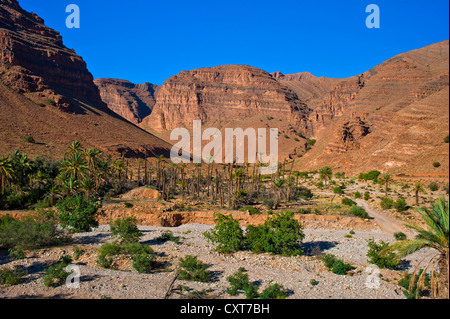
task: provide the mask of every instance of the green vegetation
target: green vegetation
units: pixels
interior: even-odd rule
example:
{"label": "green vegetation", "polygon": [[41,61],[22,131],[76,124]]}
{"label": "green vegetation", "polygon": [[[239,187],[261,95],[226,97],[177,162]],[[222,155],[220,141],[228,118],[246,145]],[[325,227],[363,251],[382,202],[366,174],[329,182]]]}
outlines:
{"label": "green vegetation", "polygon": [[[426,270],[431,267],[431,284],[434,297],[444,298],[448,298],[448,275],[449,223],[449,204],[447,200],[443,198],[439,198],[436,202],[433,203],[431,209],[425,208],[416,208],[416,210],[421,216],[428,228],[425,228],[411,224],[406,224],[406,226],[416,231],[419,234],[412,239],[397,242],[389,246],[383,250],[384,255],[392,252],[396,253],[397,261],[402,258],[424,248],[434,248],[435,253],[426,261],[425,271],[418,275],[419,266],[424,263],[424,259],[417,265],[412,275],[412,281],[415,282],[416,275],[418,276],[417,287],[417,292],[424,288]],[[413,294],[412,284],[408,293]],[[436,268],[439,270],[439,276],[437,275]]]}
{"label": "green vegetation", "polygon": [[370,217],[367,212],[366,212],[364,208],[357,206],[354,205],[350,207],[350,213],[355,216],[358,217],[365,219],[369,219]]}
{"label": "green vegetation", "polygon": [[450,137],[448,134],[444,139],[444,143],[449,143],[450,139]]}
{"label": "green vegetation", "polygon": [[341,201],[341,202],[343,205],[352,206],[357,206],[357,203],[354,201],[346,197],[343,197]]}
{"label": "green vegetation", "polygon": [[367,173],[360,173],[358,179],[360,180],[367,181],[372,180],[370,181],[377,182],[378,180],[378,178],[381,174],[382,173],[376,170],[373,170]]}
{"label": "green vegetation", "polygon": [[394,234],[394,238],[399,241],[402,241],[407,239],[407,235],[402,232],[397,232]]}
{"label": "green vegetation", "polygon": [[27,273],[24,271],[18,268],[10,269],[6,268],[2,268],[1,270],[0,268],[0,285],[12,286],[15,285],[21,284],[23,280],[23,278]]}
{"label": "green vegetation", "polygon": [[215,227],[211,230],[204,233],[205,238],[213,243],[217,243],[216,251],[221,253],[226,254],[237,251],[243,248],[244,242],[244,235],[242,230],[239,225],[238,221],[233,219],[231,215],[225,215],[218,213],[215,217]]}
{"label": "green vegetation", "polygon": [[433,162],[433,167],[437,168],[441,166],[440,162]]}
{"label": "green vegetation", "polygon": [[393,205],[395,209],[399,212],[403,212],[407,210],[408,208],[408,206],[405,199],[403,198],[398,198],[396,202]]}
{"label": "green vegetation", "polygon": [[211,279],[209,271],[207,270],[208,266],[201,261],[197,259],[197,256],[188,255],[183,258],[179,258],[179,266],[181,270],[178,278],[182,280],[196,281],[199,282],[210,282]]}
{"label": "green vegetation", "polygon": [[46,287],[56,287],[60,286],[66,282],[67,278],[71,273],[71,272],[66,271],[66,267],[73,261],[69,256],[62,256],[59,263],[48,268],[44,271],[43,282]]}
{"label": "green vegetation", "polygon": [[59,230],[55,221],[50,219],[46,219],[37,217],[28,217],[22,220],[18,220],[14,219],[8,215],[0,218],[0,246],[7,249],[11,248],[18,249],[35,249],[39,248],[59,245],[68,240],[67,234]]}
{"label": "green vegetation", "polygon": [[371,238],[368,243],[369,249],[366,256],[368,257],[368,262],[376,265],[380,268],[385,268],[393,270],[398,267],[399,262],[396,258],[395,254],[391,252],[386,254],[381,254],[390,244],[382,241],[378,244]]}
{"label": "green vegetation", "polygon": [[321,258],[325,265],[329,270],[335,274],[340,275],[345,275],[350,271],[354,269],[354,268],[351,264],[347,263],[346,263],[341,259],[338,258],[332,254],[327,254]]}
{"label": "green vegetation", "polygon": [[160,237],[157,238],[158,241],[165,242],[169,241],[173,242],[177,244],[181,244],[180,237],[176,236],[169,230],[168,230],[164,232],[163,233]]}
{"label": "green vegetation", "polygon": [[127,218],[115,220],[110,226],[111,234],[117,238],[122,244],[136,243],[142,235],[141,231],[137,228],[137,220],[133,217],[127,217]]}
{"label": "green vegetation", "polygon": [[437,183],[433,182],[429,184],[428,188],[433,192],[439,190],[439,185]]}
{"label": "green vegetation", "polygon": [[394,201],[390,198],[385,197],[385,199],[384,197],[380,203],[380,205],[384,210],[391,209],[394,205]]}
{"label": "green vegetation", "polygon": [[[403,293],[407,299],[419,299],[424,296],[427,291],[431,289],[431,285],[430,283],[431,279],[430,275],[423,273],[424,269],[419,269],[417,276],[413,279],[412,275],[405,272],[404,277],[397,284],[403,288]],[[423,277],[423,281],[420,286],[420,289],[418,289],[419,285],[419,278]]]}
{"label": "green vegetation", "polygon": [[95,217],[98,209],[100,208],[101,204],[85,198],[84,196],[79,195],[74,197],[68,197],[61,201],[56,204],[58,209],[57,216],[60,223],[63,228],[68,228],[76,232],[86,232],[91,230],[91,227],[95,227],[99,225]]}

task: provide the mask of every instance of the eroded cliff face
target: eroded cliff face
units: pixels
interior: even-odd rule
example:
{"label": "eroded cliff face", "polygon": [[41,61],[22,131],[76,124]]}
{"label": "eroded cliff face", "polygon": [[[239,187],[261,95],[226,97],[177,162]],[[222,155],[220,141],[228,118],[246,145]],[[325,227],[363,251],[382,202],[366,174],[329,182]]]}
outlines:
{"label": "eroded cliff face", "polygon": [[62,38],[58,32],[47,27],[42,19],[35,14],[27,12],[21,8],[16,0],[0,0],[0,74],[2,82],[9,87],[13,88],[20,93],[33,93],[38,92],[40,97],[53,99],[62,110],[72,111],[69,99],[73,97],[101,109],[106,109],[106,105],[101,100],[98,89],[94,84],[92,75],[87,69],[86,64],[81,57],[76,54],[74,50],[70,50],[63,45]]}
{"label": "eroded cliff face", "polygon": [[211,123],[215,121],[234,120],[261,114],[277,118],[294,123],[306,133],[311,129],[307,117],[311,110],[304,104],[292,90],[278,82],[267,72],[250,66],[230,65],[189,71],[184,71],[168,79],[158,91],[157,100],[151,115],[142,122],[142,126],[156,130],[168,130],[180,127],[192,127],[192,121],[196,119]]}
{"label": "eroded cliff face", "polygon": [[102,100],[106,103],[109,109],[135,124],[139,124],[146,117],[151,114],[153,108],[156,102],[156,94],[159,88],[158,86],[150,83],[135,84],[125,80],[111,79],[97,79],[93,81],[99,89]]}

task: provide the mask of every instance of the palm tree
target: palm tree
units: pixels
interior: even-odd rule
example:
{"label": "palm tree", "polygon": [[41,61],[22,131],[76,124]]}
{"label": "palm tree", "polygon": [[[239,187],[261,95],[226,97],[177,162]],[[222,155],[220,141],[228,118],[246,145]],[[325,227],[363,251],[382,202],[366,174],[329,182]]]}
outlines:
{"label": "palm tree", "polygon": [[117,171],[118,176],[118,180],[121,181],[121,174],[124,170],[125,165],[123,161],[121,160],[117,160],[112,163],[112,168],[116,173]]}
{"label": "palm tree", "polygon": [[67,197],[68,196],[75,196],[79,193],[77,192],[78,186],[78,184],[76,179],[72,177],[69,177],[71,178],[65,180],[63,183],[62,187]]}
{"label": "palm tree", "polygon": [[281,200],[281,195],[282,189],[284,185],[285,180],[279,177],[273,181],[273,183],[276,188],[276,200],[275,209],[276,207],[277,209],[280,204]]}
{"label": "palm tree", "polygon": [[58,199],[62,198],[58,185],[52,185],[44,196],[44,197],[49,199],[50,200],[50,204],[51,206],[55,205],[55,204],[57,200]]}
{"label": "palm tree", "polygon": [[416,204],[418,207],[419,203],[419,193],[425,193],[425,191],[420,182],[417,182],[415,185],[414,189],[416,200]]}
{"label": "palm tree", "polygon": [[385,192],[386,198],[388,195],[388,190],[389,182],[390,184],[393,180],[391,176],[392,175],[386,174],[385,173],[381,179],[379,179],[380,183],[385,184]]}
{"label": "palm tree", "polygon": [[7,182],[13,178],[14,174],[13,164],[11,159],[7,157],[5,158],[0,158],[0,188],[1,194],[3,194],[6,187]]}
{"label": "palm tree", "polygon": [[319,172],[319,178],[323,181],[326,186],[329,179],[330,180],[331,180],[333,173],[332,175],[332,170],[331,168],[326,166],[327,167],[323,167]]}
{"label": "palm tree", "polygon": [[89,169],[91,174],[89,175],[94,176],[96,175],[96,169],[101,156],[102,152],[96,148],[92,148],[94,149],[87,150],[85,153],[86,158]]}
{"label": "palm tree", "polygon": [[83,151],[83,147],[81,146],[80,142],[76,140],[67,148],[65,153],[65,157],[70,157],[74,154],[76,153],[80,153]]}
{"label": "palm tree", "polygon": [[81,181],[80,185],[79,185],[82,190],[84,190],[86,200],[88,200],[93,190],[95,190],[96,186],[94,182],[89,178],[86,178]]}
{"label": "palm tree", "polygon": [[62,172],[67,174],[77,180],[81,177],[84,177],[85,174],[88,169],[87,163],[85,159],[83,158],[83,154],[81,153],[73,153],[70,158],[68,158],[64,159],[62,163],[60,168]]}
{"label": "palm tree", "polygon": [[[404,257],[424,248],[431,248],[434,250],[420,261],[413,273],[410,284],[410,294],[414,288],[415,278],[421,265],[424,264],[425,259],[430,258],[423,271],[419,276],[417,283],[417,294],[423,289],[426,277],[427,270],[431,268],[431,284],[433,292],[433,296],[445,299],[449,298],[449,216],[449,204],[444,198],[440,198],[433,203],[431,209],[425,208],[416,208],[416,210],[421,216],[427,225],[427,229],[411,224],[404,224],[415,231],[419,234],[413,239],[400,241],[393,244],[383,251],[383,253],[393,252],[397,252],[397,259],[399,260]],[[439,276],[437,276],[435,269],[436,265],[439,271]]]}

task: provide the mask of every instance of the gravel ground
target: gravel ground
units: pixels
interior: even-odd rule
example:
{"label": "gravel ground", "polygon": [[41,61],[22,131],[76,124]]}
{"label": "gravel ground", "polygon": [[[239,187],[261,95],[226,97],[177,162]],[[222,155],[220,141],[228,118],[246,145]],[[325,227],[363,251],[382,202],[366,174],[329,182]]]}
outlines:
{"label": "gravel ground", "polygon": [[[103,243],[112,241],[108,226],[101,226],[88,233],[74,235],[75,243],[70,246],[48,249],[32,252],[28,259],[12,261],[5,256],[0,256],[0,267],[24,266],[28,272],[23,284],[11,287],[0,286],[0,298],[99,298],[103,297],[118,298],[163,298],[174,276],[174,270],[179,258],[188,255],[197,255],[199,259],[210,265],[213,280],[209,283],[199,283],[177,280],[175,286],[181,285],[189,287],[190,291],[210,290],[208,296],[213,298],[244,298],[243,294],[232,297],[225,293],[229,286],[225,278],[241,267],[247,268],[250,279],[260,285],[260,291],[272,281],[282,284],[289,290],[288,298],[299,299],[345,299],[349,298],[376,299],[400,299],[404,298],[400,288],[392,282],[402,277],[404,271],[410,271],[427,252],[423,251],[410,256],[403,265],[402,271],[395,271],[381,270],[382,278],[379,282],[379,287],[374,288],[365,284],[370,274],[367,268],[367,240],[372,239],[393,242],[393,236],[379,231],[355,231],[351,238],[345,238],[350,232],[345,230],[305,229],[304,255],[296,257],[283,257],[266,254],[255,254],[246,251],[228,255],[221,255],[213,251],[215,247],[204,239],[202,234],[213,226],[199,224],[188,224],[175,228],[155,227],[151,226],[139,227],[144,234],[140,241],[152,246],[162,267],[158,270],[148,274],[140,274],[128,267],[129,271],[103,269],[95,266],[96,250]],[[83,248],[85,252],[75,264],[80,268],[80,288],[69,288],[65,286],[54,288],[45,288],[42,282],[43,270],[57,260],[64,254],[72,254],[73,245]],[[340,276],[327,271],[318,255],[332,253],[357,267],[352,275]],[[156,240],[165,230],[171,230],[175,236],[183,237],[181,245],[170,242],[162,243]],[[319,283],[314,286],[309,282],[313,279]],[[173,294],[171,298],[181,298],[179,294]],[[183,297],[192,296],[185,292]]]}

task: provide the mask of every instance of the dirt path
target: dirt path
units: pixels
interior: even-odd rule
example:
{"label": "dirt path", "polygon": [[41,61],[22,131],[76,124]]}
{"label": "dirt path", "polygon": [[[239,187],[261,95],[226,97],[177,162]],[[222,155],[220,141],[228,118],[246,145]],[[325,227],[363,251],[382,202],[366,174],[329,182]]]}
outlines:
{"label": "dirt path", "polygon": [[373,209],[363,200],[359,199],[356,199],[357,204],[366,210],[369,216],[373,218],[374,220],[380,227],[383,231],[391,234],[395,234],[397,232],[405,232],[406,228],[399,222]]}

